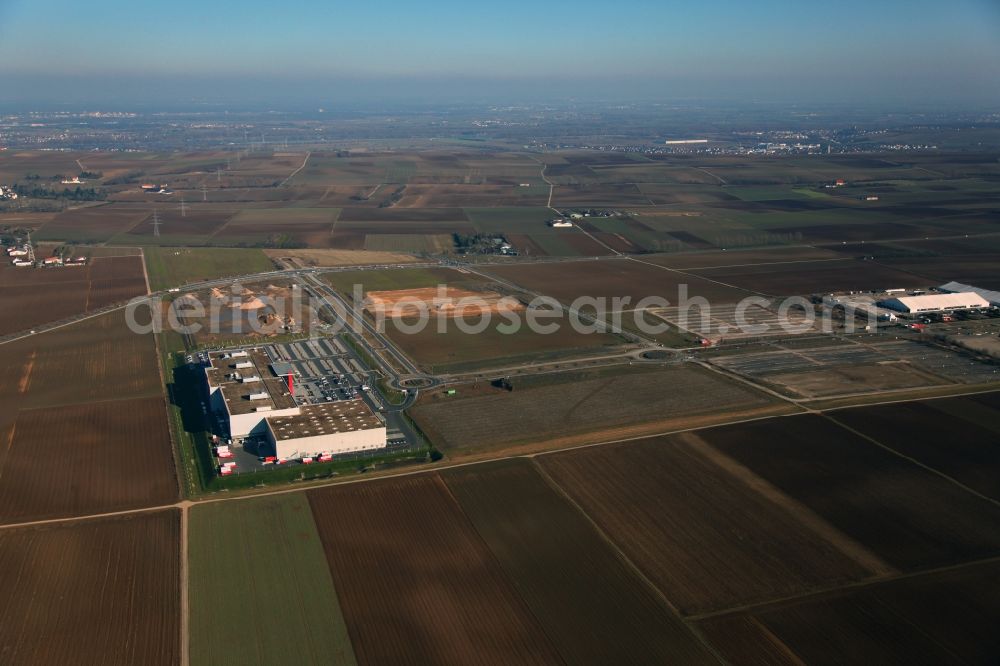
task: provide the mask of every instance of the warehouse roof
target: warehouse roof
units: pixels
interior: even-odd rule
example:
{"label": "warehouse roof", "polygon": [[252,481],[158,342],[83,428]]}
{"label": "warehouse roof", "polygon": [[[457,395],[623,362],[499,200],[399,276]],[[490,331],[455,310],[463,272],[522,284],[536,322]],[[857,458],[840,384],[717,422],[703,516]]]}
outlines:
{"label": "warehouse roof", "polygon": [[[269,368],[269,359],[265,353],[257,349],[247,350],[245,356],[232,356],[226,353],[213,352],[209,356],[212,366],[205,369],[206,375],[210,385],[221,389],[223,397],[231,414],[245,414],[255,412],[260,407],[269,407],[273,410],[290,409],[296,407],[295,399],[289,392],[284,380],[274,375]],[[267,399],[251,400],[248,395],[262,392],[268,394]],[[252,363],[250,368],[237,368],[236,365],[245,363]],[[255,377],[259,380],[249,382],[243,381]]]}
{"label": "warehouse roof", "polygon": [[990,303],[978,294],[970,292],[961,292],[957,293],[932,294],[913,296],[903,296],[879,302],[881,306],[912,313],[923,312],[931,312],[971,308],[988,307]]}
{"label": "warehouse roof", "polygon": [[939,289],[942,291],[951,293],[956,292],[970,292],[978,294],[992,305],[1000,306],[1000,291],[995,291],[981,288],[953,281],[943,285]]}
{"label": "warehouse roof", "polygon": [[271,362],[271,368],[275,375],[281,377],[296,374],[294,368],[291,363],[281,361]]}
{"label": "warehouse roof", "polygon": [[300,415],[266,417],[267,423],[277,441],[283,441],[301,438],[372,429],[384,427],[383,423],[361,398],[302,406]]}

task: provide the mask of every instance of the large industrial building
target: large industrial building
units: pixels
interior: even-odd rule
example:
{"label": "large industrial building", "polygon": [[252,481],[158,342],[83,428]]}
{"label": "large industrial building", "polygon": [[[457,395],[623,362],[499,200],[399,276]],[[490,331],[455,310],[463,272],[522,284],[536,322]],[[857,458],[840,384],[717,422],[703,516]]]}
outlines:
{"label": "large industrial building", "polygon": [[278,459],[285,460],[325,453],[347,453],[382,448],[386,446],[386,426],[361,398],[356,399],[302,406],[300,414],[265,418],[267,440],[273,446]]}
{"label": "large industrial building", "polygon": [[950,293],[968,292],[977,294],[989,302],[991,306],[1000,307],[1000,291],[989,290],[953,281],[939,287],[939,291]]}
{"label": "large industrial building", "polygon": [[956,293],[941,293],[905,296],[901,296],[879,301],[878,306],[909,314],[919,314],[945,312],[989,307],[990,303],[977,293],[969,292],[958,292]]}
{"label": "large industrial building", "polygon": [[209,365],[204,368],[212,410],[225,415],[230,438],[237,441],[259,436],[275,447],[275,455],[282,460],[324,454],[335,454],[385,448],[387,431],[384,423],[362,398],[314,404],[299,404],[295,398],[290,366],[286,363],[272,363],[266,354],[258,350],[209,354]]}

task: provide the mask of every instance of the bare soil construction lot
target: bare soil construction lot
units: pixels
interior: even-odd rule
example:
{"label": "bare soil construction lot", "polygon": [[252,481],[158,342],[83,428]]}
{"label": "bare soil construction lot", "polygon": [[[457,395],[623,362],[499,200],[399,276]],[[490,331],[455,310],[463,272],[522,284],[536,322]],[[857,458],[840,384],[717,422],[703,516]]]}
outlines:
{"label": "bare soil construction lot", "polygon": [[0,607],[0,660],[8,664],[102,664],[110,666],[141,664],[171,666],[180,662],[180,592],[179,511],[170,510],[154,513],[42,526],[0,530],[0,581],[6,601]]}
{"label": "bare soil construction lot", "polygon": [[391,317],[403,317],[418,316],[423,312],[432,317],[474,317],[489,313],[516,312],[524,310],[524,306],[516,299],[490,291],[473,291],[446,286],[442,288],[425,288],[385,291],[368,291],[364,303],[365,310]]}
{"label": "bare soil construction lot", "polygon": [[[428,324],[417,332],[412,332],[405,327],[416,324],[419,320],[395,318],[387,322],[385,328],[391,339],[406,353],[423,367],[439,372],[463,373],[483,369],[514,366],[519,364],[598,355],[622,350],[625,340],[616,334],[575,330],[567,316],[547,316],[538,320],[546,326],[554,324],[558,329],[551,333],[537,332],[529,328],[527,314],[515,307],[502,310],[495,316],[491,313],[462,315],[459,308],[450,316],[430,319]],[[505,317],[516,317],[518,325],[512,332],[507,329],[509,322]],[[439,332],[438,325],[444,326],[444,332]]]}

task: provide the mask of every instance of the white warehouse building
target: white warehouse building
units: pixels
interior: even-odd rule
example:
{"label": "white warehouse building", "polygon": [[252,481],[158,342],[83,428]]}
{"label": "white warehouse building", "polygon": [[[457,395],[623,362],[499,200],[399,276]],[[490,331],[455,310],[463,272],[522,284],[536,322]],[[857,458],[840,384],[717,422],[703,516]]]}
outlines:
{"label": "white warehouse building", "polygon": [[902,296],[881,301],[877,304],[882,307],[909,314],[933,313],[989,307],[990,303],[978,294],[970,292],[930,294],[911,296]]}
{"label": "white warehouse building", "polygon": [[299,415],[265,418],[267,440],[272,444],[279,461],[328,453],[348,453],[385,448],[387,434],[385,425],[361,398],[351,400],[303,406]]}
{"label": "white warehouse building", "polygon": [[322,454],[340,454],[386,447],[387,430],[384,422],[362,398],[326,403],[299,405],[293,394],[282,364],[271,364],[266,354],[256,351],[209,354],[210,366],[204,368],[211,408],[225,418],[231,439],[240,441],[252,436],[265,438],[275,449],[275,455],[282,460]]}
{"label": "white warehouse building", "polygon": [[978,294],[990,303],[990,305],[1000,307],[1000,291],[991,290],[985,289],[970,285],[953,281],[939,287],[940,291],[949,293],[960,292],[969,292]]}

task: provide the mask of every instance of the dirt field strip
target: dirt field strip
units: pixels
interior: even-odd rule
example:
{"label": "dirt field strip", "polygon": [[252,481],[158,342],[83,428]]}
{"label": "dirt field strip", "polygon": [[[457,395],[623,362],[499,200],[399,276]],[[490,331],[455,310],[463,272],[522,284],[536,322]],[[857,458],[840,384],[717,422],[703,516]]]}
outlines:
{"label": "dirt field strip", "polygon": [[578,230],[595,242],[602,246],[606,248],[616,256],[625,256],[622,252],[616,250],[594,236],[589,232],[584,229],[579,225],[574,225],[577,230]]}
{"label": "dirt field strip", "polygon": [[544,182],[549,185],[549,192],[546,207],[553,210],[558,214],[552,206],[552,202],[555,185],[547,177],[545,173],[548,165],[539,161],[542,166],[540,174],[541,177]]}
{"label": "dirt field strip", "polygon": [[280,183],[278,187],[282,187],[286,185],[292,178],[304,169],[311,155],[311,151],[308,151],[301,165],[296,169],[287,177]]}
{"label": "dirt field strip", "polygon": [[722,185],[728,185],[727,181],[721,177],[711,172],[707,168],[701,167],[694,167],[695,169],[704,173],[716,179]]}
{"label": "dirt field strip", "polygon": [[[19,528],[38,527],[63,523],[69,523],[104,518],[109,518],[154,512],[169,509],[180,509],[183,505],[182,500],[175,503],[150,507],[146,507],[99,513],[38,520],[15,523],[0,524],[0,531]],[[241,497],[233,497],[228,499],[241,499]],[[209,501],[219,501],[217,500],[205,500]]]}
{"label": "dirt field strip", "polygon": [[833,257],[835,258],[817,259],[810,259],[769,262],[742,264],[717,265],[705,266],[685,267],[683,270],[693,271],[749,267],[772,266],[795,264],[807,264],[831,262],[851,262],[855,260],[850,257]]}
{"label": "dirt field strip", "polygon": [[180,539],[180,591],[180,632],[181,666],[190,666],[190,623],[189,570],[189,510],[192,503],[188,501],[182,501],[177,504],[181,510]]}
{"label": "dirt field strip", "polygon": [[150,283],[149,278],[148,271],[146,266],[145,255],[143,250],[140,246],[140,259],[142,264],[144,280],[145,280],[146,290],[147,295],[151,293]]}

